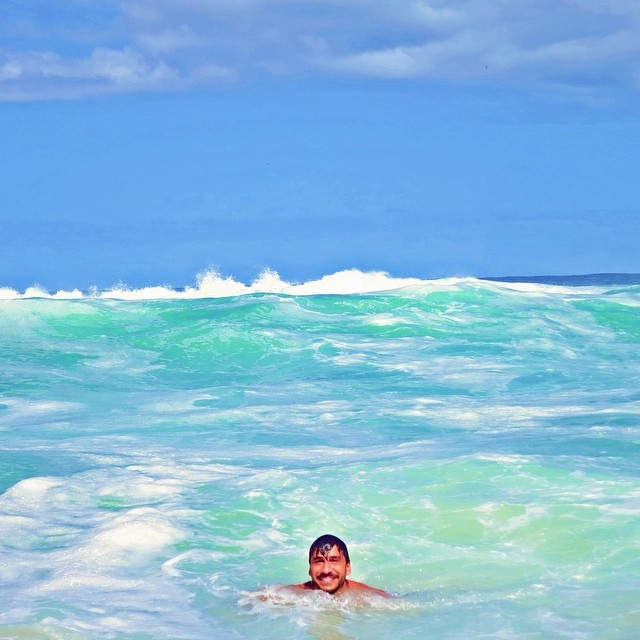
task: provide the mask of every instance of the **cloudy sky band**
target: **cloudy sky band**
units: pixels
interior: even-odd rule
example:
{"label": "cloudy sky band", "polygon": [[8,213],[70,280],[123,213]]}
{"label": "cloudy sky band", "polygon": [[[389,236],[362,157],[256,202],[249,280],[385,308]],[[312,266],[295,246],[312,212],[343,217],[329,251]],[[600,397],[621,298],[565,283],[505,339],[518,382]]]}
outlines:
{"label": "cloudy sky band", "polygon": [[4,4],[0,48],[0,100],[31,100],[226,85],[257,77],[302,78],[322,76],[499,83],[584,89],[595,92],[615,87],[636,92],[640,82],[640,3],[621,0],[606,3],[586,0],[544,1],[525,0],[486,2],[467,0],[445,2],[329,0],[315,2],[287,1],[138,0],[118,2],[62,2],[47,10],[38,2]]}

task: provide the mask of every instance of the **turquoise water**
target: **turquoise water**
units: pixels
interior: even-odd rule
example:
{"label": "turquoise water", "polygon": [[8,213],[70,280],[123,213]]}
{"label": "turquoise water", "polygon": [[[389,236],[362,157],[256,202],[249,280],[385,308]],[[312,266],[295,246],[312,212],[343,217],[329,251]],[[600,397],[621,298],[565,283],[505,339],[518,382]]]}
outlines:
{"label": "turquoise water", "polygon": [[[343,272],[317,283],[288,287],[272,274],[254,288],[215,278],[192,289],[61,293],[0,291],[0,638],[202,638],[506,638],[637,639],[640,631],[640,284],[600,276],[587,285],[495,282],[467,279],[421,281]],[[308,543],[323,532],[336,533],[350,545],[354,578],[394,593],[393,600],[357,602],[311,593],[294,600],[278,597],[269,586],[304,581]]]}

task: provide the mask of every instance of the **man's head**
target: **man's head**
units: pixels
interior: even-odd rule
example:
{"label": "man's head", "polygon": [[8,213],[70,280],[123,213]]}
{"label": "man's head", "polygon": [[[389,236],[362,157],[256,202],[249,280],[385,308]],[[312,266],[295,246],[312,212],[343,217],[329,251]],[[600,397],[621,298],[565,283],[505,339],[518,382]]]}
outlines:
{"label": "man's head", "polygon": [[335,536],[326,533],[312,543],[309,550],[309,574],[315,587],[328,593],[334,594],[343,587],[351,570],[349,554],[346,544]]}

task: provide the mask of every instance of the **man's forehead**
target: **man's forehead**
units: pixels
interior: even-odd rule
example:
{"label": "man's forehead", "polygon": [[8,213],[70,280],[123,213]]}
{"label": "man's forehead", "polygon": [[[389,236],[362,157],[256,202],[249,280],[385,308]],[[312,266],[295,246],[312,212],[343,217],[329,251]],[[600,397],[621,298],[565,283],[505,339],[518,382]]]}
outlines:
{"label": "man's forehead", "polygon": [[314,548],[311,556],[312,558],[320,556],[325,557],[336,555],[340,556],[344,556],[343,552],[339,549],[337,545],[333,545],[326,543],[322,545]]}

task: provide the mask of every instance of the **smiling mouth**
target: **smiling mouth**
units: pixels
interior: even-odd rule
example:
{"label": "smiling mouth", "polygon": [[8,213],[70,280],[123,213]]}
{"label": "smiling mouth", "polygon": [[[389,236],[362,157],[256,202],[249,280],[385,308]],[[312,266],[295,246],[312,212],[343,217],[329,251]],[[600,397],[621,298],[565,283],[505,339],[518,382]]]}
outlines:
{"label": "smiling mouth", "polygon": [[338,578],[337,576],[326,576],[317,578],[316,582],[320,589],[327,591],[331,593],[336,585]]}

